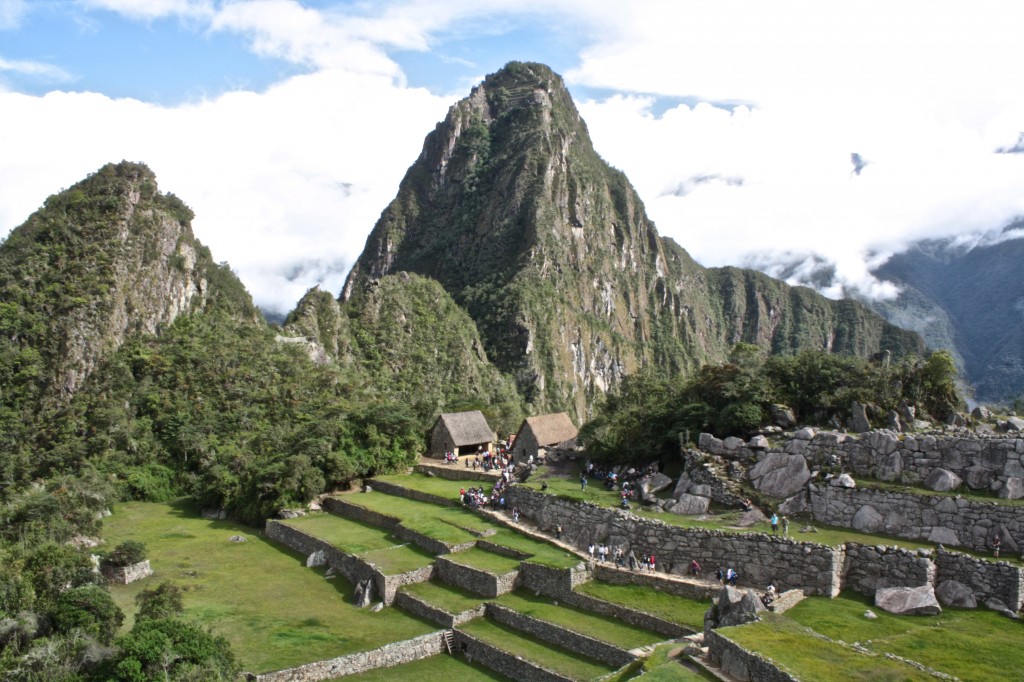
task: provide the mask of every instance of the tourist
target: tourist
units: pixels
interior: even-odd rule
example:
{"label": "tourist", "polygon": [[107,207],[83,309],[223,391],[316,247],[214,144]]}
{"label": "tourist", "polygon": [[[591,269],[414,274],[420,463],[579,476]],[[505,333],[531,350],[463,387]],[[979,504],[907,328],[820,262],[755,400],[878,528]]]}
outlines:
{"label": "tourist", "polygon": [[587,486],[587,478],[585,474],[586,473],[581,472],[580,477],[580,479],[581,491],[585,491]]}
{"label": "tourist", "polygon": [[560,525],[556,525],[555,530],[555,534],[556,540],[560,540],[562,532],[562,526]]}
{"label": "tourist", "polygon": [[589,542],[591,543],[588,546],[588,553],[592,561],[594,560],[595,556],[595,546],[593,542]]}
{"label": "tourist", "polygon": [[995,535],[992,540],[993,554],[995,558],[999,558],[1001,543],[1001,539],[999,535]]}
{"label": "tourist", "polygon": [[624,551],[621,547],[617,547],[615,551],[615,562],[617,566],[621,568],[624,567]]}
{"label": "tourist", "polygon": [[689,571],[690,574],[696,577],[700,577],[702,569],[700,565],[696,559],[693,559],[690,564]]}
{"label": "tourist", "polygon": [[631,571],[635,571],[636,567],[636,558],[634,554],[631,550],[628,556],[628,561],[629,567]]}
{"label": "tourist", "polygon": [[716,578],[720,583],[724,585],[725,583],[725,575],[720,567],[716,572]]}
{"label": "tourist", "polygon": [[783,535],[788,538],[789,521],[787,516],[783,516],[782,519]]}
{"label": "tourist", "polygon": [[752,507],[752,503],[750,499],[748,498],[747,498],[742,501],[742,507],[743,511],[750,511]]}
{"label": "tourist", "polygon": [[777,535],[778,529],[779,519],[776,513],[773,513],[770,519],[770,522],[773,536]]}
{"label": "tourist", "polygon": [[651,572],[655,572],[656,570],[656,559],[655,555],[651,554],[649,558],[649,568]]}
{"label": "tourist", "polygon": [[726,581],[730,586],[735,586],[738,578],[738,573],[731,567],[726,570]]}
{"label": "tourist", "polygon": [[775,601],[776,597],[776,589],[772,580],[767,587],[765,594],[761,598],[762,602],[766,607]]}

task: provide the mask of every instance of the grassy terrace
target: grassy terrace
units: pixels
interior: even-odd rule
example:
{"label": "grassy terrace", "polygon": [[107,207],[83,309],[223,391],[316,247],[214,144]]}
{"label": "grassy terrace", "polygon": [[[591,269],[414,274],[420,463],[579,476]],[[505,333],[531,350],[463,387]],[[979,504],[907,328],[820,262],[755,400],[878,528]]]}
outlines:
{"label": "grassy terrace", "polygon": [[474,547],[467,550],[445,555],[445,558],[457,563],[484,571],[493,575],[503,575],[518,570],[521,561],[507,557]]}
{"label": "grassy terrace", "polygon": [[[783,616],[773,616],[759,623],[721,630],[724,634],[746,647],[767,656],[802,679],[830,680],[931,680],[935,678],[906,664],[886,658],[883,654],[892,654],[918,662],[934,670],[966,680],[1005,680],[1014,677],[1024,666],[1024,651],[1020,645],[1024,638],[1024,625],[988,610],[948,610],[935,617],[896,616],[874,609],[879,618],[872,621],[862,615],[871,604],[865,597],[845,594],[835,599],[810,597]],[[854,643],[877,655],[873,656],[855,651],[850,645]],[[812,636],[813,631],[834,641]]]}
{"label": "grassy terrace", "polygon": [[401,590],[450,614],[456,614],[476,608],[488,599],[465,590],[436,581],[430,581],[402,586]]}
{"label": "grassy terrace", "polygon": [[574,588],[577,592],[633,609],[697,630],[702,630],[704,614],[711,603],[664,593],[639,585],[619,585],[593,580]]}
{"label": "grassy terrace", "polygon": [[499,649],[577,680],[590,680],[610,673],[614,669],[578,656],[566,650],[555,648],[548,644],[512,629],[483,618],[478,618],[458,628],[466,633]]}
{"label": "grassy terrace", "polygon": [[665,640],[662,635],[623,623],[614,619],[566,606],[556,605],[555,600],[545,596],[535,596],[531,593],[522,590],[500,596],[494,602],[523,614],[555,624],[628,650]]}
{"label": "grassy terrace", "polygon": [[434,560],[432,555],[416,546],[408,544],[377,527],[331,514],[319,513],[282,522],[328,543],[349,554],[354,554],[375,565],[385,574],[392,575],[410,571],[427,566]]}
{"label": "grassy terrace", "polygon": [[[448,509],[427,503],[405,500],[411,504],[401,504],[389,505],[387,500],[402,499],[380,493],[373,493],[369,495],[353,494],[342,498],[347,501],[404,519],[402,524],[409,526],[405,519],[435,517],[440,520],[459,518],[463,528],[471,528],[479,532],[490,530],[495,533],[484,538],[489,542],[532,555],[530,561],[558,568],[567,568],[575,566],[580,562],[580,558],[553,544],[520,533],[489,520],[467,509],[461,508]],[[457,498],[460,487],[467,487],[480,482],[474,481],[450,481],[415,473],[407,475],[382,476],[378,478],[395,485],[439,495]],[[363,499],[377,498],[364,506]],[[369,507],[369,503],[376,503],[379,507]],[[415,515],[410,518],[406,513]]]}
{"label": "grassy terrace", "polygon": [[446,653],[410,663],[366,672],[334,679],[338,682],[393,682],[397,680],[456,680],[460,682],[486,682],[507,680],[508,679],[489,670],[478,664],[469,662],[463,657],[453,657]]}
{"label": "grassy terrace", "polygon": [[475,541],[480,533],[492,528],[491,525],[472,512],[459,508],[440,506],[376,492],[344,494],[338,497],[349,503],[401,519],[404,526],[437,540],[451,544],[458,544]]}
{"label": "grassy terrace", "polygon": [[[134,597],[144,589],[150,589],[167,579],[184,589],[185,616],[228,638],[244,670],[264,672],[374,648],[436,630],[435,626],[391,608],[375,613],[352,605],[352,587],[340,576],[325,581],[322,569],[306,569],[304,556],[262,539],[257,531],[234,522],[203,520],[191,506],[183,503],[132,503],[117,505],[112,516],[104,521],[104,537],[109,548],[129,539],[145,542],[155,576],[126,586],[111,586],[111,592],[119,607],[129,616],[123,628],[130,629],[135,608]],[[246,538],[246,542],[229,542],[234,534]]]}

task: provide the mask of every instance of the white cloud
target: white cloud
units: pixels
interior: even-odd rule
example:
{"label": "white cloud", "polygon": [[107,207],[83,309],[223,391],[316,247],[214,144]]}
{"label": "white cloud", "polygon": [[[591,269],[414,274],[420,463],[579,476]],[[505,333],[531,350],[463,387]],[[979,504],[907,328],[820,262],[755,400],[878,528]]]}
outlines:
{"label": "white cloud", "polygon": [[[196,209],[196,234],[239,273],[260,304],[285,310],[314,282],[337,293],[347,265],[360,253],[366,235],[420,149],[422,139],[463,91],[442,98],[409,87],[389,50],[444,51],[445,41],[542,23],[587,44],[576,64],[554,64],[573,89],[583,85],[620,94],[578,103],[600,154],[628,174],[660,229],[708,265],[753,263],[800,280],[834,268],[833,296],[851,288],[880,297],[893,291],[870,276],[870,266],[914,239],[993,232],[1024,212],[1024,154],[993,154],[1014,144],[1024,127],[1024,91],[1018,71],[1024,60],[1024,45],[1015,35],[1024,13],[1014,2],[805,2],[638,0],[629,4],[595,0],[401,1],[308,6],[294,0],[81,0],[80,6],[114,11],[143,21],[178,16],[212,32],[240,35],[255,53],[300,64],[310,71],[261,92],[234,92],[192,105],[168,108],[85,93],[52,93],[40,98],[0,92],[0,230],[15,226],[49,194],[112,160],[143,160],[154,169],[164,190],[175,192]],[[730,110],[704,103],[651,114],[658,95],[741,103]],[[859,175],[852,173],[851,152],[871,161]],[[0,1],[0,28],[7,9],[25,4]]]}
{"label": "white cloud", "polygon": [[41,62],[26,60],[7,60],[0,56],[0,72],[6,72],[29,76],[50,81],[63,82],[73,80],[72,76],[57,66]]}
{"label": "white cloud", "polygon": [[16,28],[20,25],[22,18],[28,11],[28,3],[24,0],[0,0],[0,30],[8,30]]}

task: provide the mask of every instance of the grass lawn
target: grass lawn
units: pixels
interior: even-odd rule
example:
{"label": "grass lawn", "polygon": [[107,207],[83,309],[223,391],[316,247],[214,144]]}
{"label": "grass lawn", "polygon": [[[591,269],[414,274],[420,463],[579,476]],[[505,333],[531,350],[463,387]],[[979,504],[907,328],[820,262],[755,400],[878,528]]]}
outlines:
{"label": "grass lawn", "polygon": [[393,682],[397,680],[449,682],[455,680],[459,682],[481,682],[502,681],[506,678],[475,663],[468,662],[464,657],[456,657],[444,653],[410,663],[366,672],[334,679],[338,682]]}
{"label": "grass lawn", "polygon": [[428,493],[453,500],[458,501],[460,488],[470,488],[483,487],[486,494],[490,495],[491,491],[498,479],[496,478],[492,481],[479,481],[474,479],[452,480],[436,477],[414,472],[409,474],[376,475],[373,480],[380,480],[395,485]]}
{"label": "grass lawn", "polygon": [[522,590],[512,593],[508,593],[495,599],[496,603],[526,615],[558,625],[574,631],[614,645],[627,650],[662,641],[667,638],[659,634],[626,624],[615,619],[580,610],[572,607],[556,605],[554,600],[545,596],[537,596]]}
{"label": "grass lawn", "polygon": [[651,588],[638,585],[619,585],[593,580],[574,588],[577,592],[656,616],[696,630],[703,630],[704,615],[711,603],[656,591]]}
{"label": "grass lawn", "polygon": [[[919,662],[929,667],[965,680],[1006,680],[1024,668],[1024,624],[983,608],[975,610],[949,609],[935,617],[895,616],[874,608],[867,597],[846,593],[835,599],[809,598],[786,613],[786,617],[825,636],[850,643],[856,642],[877,654],[890,653]],[[865,619],[862,613],[869,607],[879,616],[874,620]]]}
{"label": "grass lawn", "polygon": [[445,555],[445,558],[457,563],[484,571],[493,575],[503,575],[518,570],[522,561],[474,547],[460,552]]}
{"label": "grass lawn", "polygon": [[[118,605],[128,616],[124,628],[131,628],[135,595],[168,579],[184,589],[185,616],[226,637],[245,671],[265,672],[369,649],[434,631],[436,627],[390,607],[376,614],[351,604],[352,588],[341,576],[325,581],[322,569],[305,568],[305,557],[261,538],[254,529],[233,522],[203,520],[191,506],[182,502],[166,504],[136,503],[119,504],[104,522],[104,537],[109,548],[129,539],[145,542],[155,576],[126,586],[112,586],[111,592]],[[228,542],[234,534],[245,538],[247,542]]]}
{"label": "grass lawn", "polygon": [[402,590],[415,597],[447,612],[454,615],[477,607],[488,599],[462,589],[439,582],[429,581],[428,582],[416,583],[403,586]]}
{"label": "grass lawn", "polygon": [[[714,681],[718,679],[690,662],[692,669],[683,665],[679,659],[669,659],[669,653],[674,650],[678,651],[684,647],[679,643],[669,643],[657,646],[650,656],[642,662],[642,682],[697,682]],[[682,657],[682,661],[688,661],[687,657]]]}
{"label": "grass lawn", "polygon": [[483,618],[478,618],[458,628],[470,635],[506,652],[577,680],[589,680],[614,672],[612,668],[578,656],[566,650],[555,648],[546,643],[512,629]]}
{"label": "grass lawn", "polygon": [[406,543],[383,530],[373,526],[331,514],[314,514],[282,522],[329,543],[347,553],[357,555],[369,562],[375,564],[384,574],[391,575],[403,573],[427,566],[434,561],[434,557],[417,546]]}

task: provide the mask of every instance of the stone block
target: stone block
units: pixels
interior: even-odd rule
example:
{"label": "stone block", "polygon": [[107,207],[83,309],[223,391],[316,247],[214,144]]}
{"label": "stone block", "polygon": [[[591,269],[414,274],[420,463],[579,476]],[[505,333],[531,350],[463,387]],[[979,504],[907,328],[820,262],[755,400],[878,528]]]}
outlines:
{"label": "stone block", "polygon": [[938,492],[947,492],[958,488],[963,482],[959,476],[945,468],[939,467],[935,467],[928,475],[925,479],[924,485],[931,490]]}
{"label": "stone block", "polygon": [[1010,499],[1012,500],[1024,498],[1024,478],[1016,477],[1012,477],[1005,480],[1002,487],[998,490],[998,497],[1002,499]]}
{"label": "stone block", "polygon": [[[799,455],[770,452],[750,470],[749,475],[754,487],[761,492],[767,495],[778,498],[787,498],[799,492],[811,477],[805,458]],[[792,442],[802,442],[806,441],[789,441]]]}
{"label": "stone block", "polygon": [[968,487],[973,490],[981,490],[989,487],[993,481],[995,476],[992,470],[980,465],[976,465],[967,468],[964,472],[964,480]]}
{"label": "stone block", "polygon": [[960,582],[953,580],[946,580],[939,583],[935,589],[935,594],[937,598],[943,605],[952,607],[965,608],[977,608],[977,602],[973,590],[969,587]]}
{"label": "stone block", "polygon": [[872,533],[876,532],[882,529],[883,525],[883,517],[872,505],[864,505],[857,511],[852,520],[851,524],[854,529],[861,532]]}
{"label": "stone block", "polygon": [[899,615],[937,615],[943,612],[940,605],[936,598],[934,589],[929,585],[918,587],[895,587],[878,589],[875,594],[875,606],[886,611]]}

